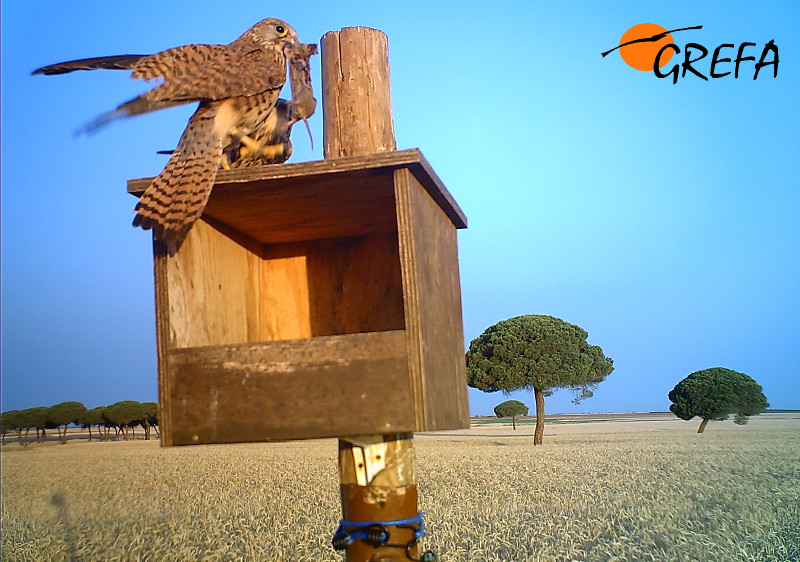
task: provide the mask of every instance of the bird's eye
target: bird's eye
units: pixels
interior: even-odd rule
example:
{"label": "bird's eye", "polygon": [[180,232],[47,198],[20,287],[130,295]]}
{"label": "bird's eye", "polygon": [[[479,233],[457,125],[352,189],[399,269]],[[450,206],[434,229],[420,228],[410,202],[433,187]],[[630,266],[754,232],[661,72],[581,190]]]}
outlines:
{"label": "bird's eye", "polygon": [[285,33],[286,31],[285,27],[282,25],[277,25],[275,29],[281,35]]}

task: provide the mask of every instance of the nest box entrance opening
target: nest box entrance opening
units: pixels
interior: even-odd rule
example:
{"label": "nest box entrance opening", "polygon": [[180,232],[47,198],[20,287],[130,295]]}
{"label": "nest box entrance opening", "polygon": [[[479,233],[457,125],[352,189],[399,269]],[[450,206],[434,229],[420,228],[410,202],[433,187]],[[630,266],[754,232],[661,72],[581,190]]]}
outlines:
{"label": "nest box entrance opening", "polygon": [[[175,255],[168,257],[156,248],[155,272],[162,440],[167,444],[255,441],[460,428],[468,424],[456,229],[466,227],[466,218],[419,151],[409,150],[304,163],[220,171],[202,220],[196,223]],[[139,193],[149,185],[147,179],[129,181],[129,192]]]}

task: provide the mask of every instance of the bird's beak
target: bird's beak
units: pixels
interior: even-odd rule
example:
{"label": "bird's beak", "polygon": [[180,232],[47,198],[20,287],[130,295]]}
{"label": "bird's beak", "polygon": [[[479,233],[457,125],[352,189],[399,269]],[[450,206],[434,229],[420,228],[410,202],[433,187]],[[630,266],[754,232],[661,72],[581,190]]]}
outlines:
{"label": "bird's beak", "polygon": [[285,44],[283,50],[285,57],[289,58],[292,50],[293,50],[296,44],[296,42],[292,40],[288,40]]}

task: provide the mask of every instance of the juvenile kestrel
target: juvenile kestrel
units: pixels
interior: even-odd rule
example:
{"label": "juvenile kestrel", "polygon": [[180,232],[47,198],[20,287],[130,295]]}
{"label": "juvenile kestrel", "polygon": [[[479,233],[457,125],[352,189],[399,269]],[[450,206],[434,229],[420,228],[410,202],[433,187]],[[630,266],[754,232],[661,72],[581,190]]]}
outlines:
{"label": "juvenile kestrel", "polygon": [[296,33],[286,22],[271,18],[260,21],[229,45],[190,45],[173,48],[151,55],[126,55],[91,58],[49,65],[36,70],[33,74],[51,75],[91,69],[131,69],[133,78],[163,79],[163,83],[98,118],[87,126],[87,130],[93,130],[114,120],[191,102],[200,102],[167,164],[142,195],[137,205],[133,225],[153,230],[155,239],[163,241],[170,255],[175,252],[189,229],[202,213],[211,191],[223,154],[223,148],[233,143],[250,141],[244,139],[266,126],[265,122],[274,114],[279,93],[286,79],[286,53],[298,42]]}

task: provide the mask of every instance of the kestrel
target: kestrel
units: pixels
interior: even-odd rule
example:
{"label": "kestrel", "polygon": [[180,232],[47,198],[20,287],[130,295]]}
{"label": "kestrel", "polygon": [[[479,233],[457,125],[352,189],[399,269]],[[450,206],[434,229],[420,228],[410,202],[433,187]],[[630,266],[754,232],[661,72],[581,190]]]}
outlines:
{"label": "kestrel", "polygon": [[96,119],[85,128],[91,131],[114,120],[191,102],[200,102],[167,164],[146,190],[135,207],[134,225],[153,230],[155,239],[163,241],[169,254],[174,254],[187,232],[203,212],[223,157],[223,149],[234,143],[250,143],[249,136],[265,128],[269,131],[268,119],[275,118],[278,95],[285,82],[287,54],[298,41],[296,33],[287,23],[270,17],[258,23],[229,45],[188,45],[169,49],[153,55],[120,55],[77,60],[42,67],[32,73],[50,75],[90,69],[131,69],[133,78],[163,79],[163,83]]}
{"label": "kestrel", "polygon": [[290,83],[293,98],[289,101],[279,98],[276,103],[275,110],[262,122],[261,126],[242,139],[236,139],[223,150],[222,167],[237,168],[268,164],[283,163],[292,155],[290,135],[292,126],[299,121],[304,121],[313,145],[308,119],[314,113],[316,105],[311,82],[309,60],[311,56],[317,53],[317,45],[297,43],[287,47],[286,54],[288,58]]}
{"label": "kestrel", "polygon": [[[290,83],[293,96],[291,100],[278,99],[274,110],[261,123],[259,127],[246,136],[232,140],[223,150],[223,155],[220,166],[225,169],[282,163],[289,159],[292,153],[292,144],[290,138],[292,126],[300,120],[304,121],[313,147],[313,139],[307,119],[314,113],[316,105],[311,82],[309,58],[317,52],[317,45],[297,43],[285,49],[289,62]],[[158,154],[173,154],[174,150],[165,150]],[[261,111],[263,108],[254,108],[253,111]]]}

